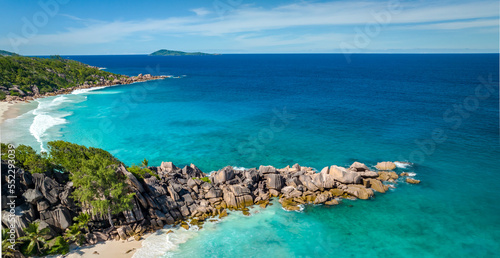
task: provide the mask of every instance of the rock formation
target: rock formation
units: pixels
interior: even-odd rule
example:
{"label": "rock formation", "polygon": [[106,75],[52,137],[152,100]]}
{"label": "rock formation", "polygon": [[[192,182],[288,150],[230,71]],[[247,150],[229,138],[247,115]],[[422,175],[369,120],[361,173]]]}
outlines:
{"label": "rock formation", "polygon": [[[256,204],[266,208],[271,198],[276,197],[286,210],[300,210],[300,205],[311,204],[338,205],[342,198],[350,198],[369,199],[377,193],[385,193],[389,188],[382,181],[393,181],[399,178],[395,172],[382,171],[378,172],[372,171],[364,164],[356,162],[348,168],[336,166],[325,167],[318,173],[312,168],[295,165],[281,169],[277,169],[271,166],[261,166],[257,169],[235,170],[230,165],[208,175],[192,164],[181,169],[170,162],[162,162],[160,167],[148,167],[152,171],[156,171],[160,179],[146,173],[143,180],[139,180],[122,165],[115,172],[126,175],[129,191],[135,193],[132,205],[132,209],[113,216],[112,220],[115,227],[111,231],[107,218],[94,216],[89,224],[91,232],[86,237],[88,243],[95,243],[109,239],[123,239],[161,228],[167,224],[183,223],[184,227],[190,227],[184,222],[189,220],[198,225],[209,218],[217,216],[221,218],[228,215],[228,210],[241,210],[248,215],[248,207]],[[72,199],[73,183],[61,174],[31,174],[20,169],[16,172],[16,206],[14,210],[14,229],[18,237],[24,234],[22,230],[31,222],[38,221],[55,234],[62,234],[73,222],[73,218],[83,211]],[[8,220],[11,211],[6,198],[7,194],[7,165],[2,160],[2,225],[7,226],[11,224]],[[407,178],[406,181],[413,184],[421,181]]]}

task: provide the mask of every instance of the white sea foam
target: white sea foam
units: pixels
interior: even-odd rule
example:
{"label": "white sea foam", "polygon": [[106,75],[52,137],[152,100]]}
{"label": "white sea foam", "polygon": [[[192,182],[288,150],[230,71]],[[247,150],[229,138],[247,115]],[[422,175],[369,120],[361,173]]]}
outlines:
{"label": "white sea foam", "polygon": [[241,171],[248,170],[244,167],[233,167],[233,170],[237,170]]}
{"label": "white sea foam", "polygon": [[408,175],[408,176],[413,177],[417,175],[417,174],[413,172],[409,172]]}
{"label": "white sea foam", "polygon": [[46,135],[47,130],[55,126],[67,123],[66,119],[64,119],[68,114],[54,111],[62,104],[68,102],[74,102],[66,96],[62,95],[52,99],[40,99],[36,101],[39,103],[36,109],[31,112],[34,116],[33,121],[29,129],[30,133],[36,140],[40,145],[40,151],[47,151],[44,147],[44,143],[42,138]]}
{"label": "white sea foam", "polygon": [[[145,239],[142,243],[142,248],[138,249],[136,253],[132,256],[135,258],[162,257],[169,252],[176,251],[179,247],[179,245],[184,243],[198,234],[198,227],[194,226],[187,230],[183,228],[167,228],[156,232],[152,235]],[[167,233],[170,229],[174,233]]]}
{"label": "white sea foam", "polygon": [[73,90],[71,94],[74,94],[75,95],[87,93],[91,91],[102,89],[108,87],[106,86],[101,86],[99,87],[87,88],[83,89],[79,89]]}
{"label": "white sea foam", "polygon": [[405,169],[411,166],[413,164],[406,162],[401,162],[397,161],[393,163],[397,166],[396,167],[400,168]]}

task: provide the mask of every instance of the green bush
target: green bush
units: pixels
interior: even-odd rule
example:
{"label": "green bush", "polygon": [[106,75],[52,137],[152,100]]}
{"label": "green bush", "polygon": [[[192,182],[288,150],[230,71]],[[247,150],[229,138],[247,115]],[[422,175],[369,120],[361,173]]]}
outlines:
{"label": "green bush", "polygon": [[212,183],[211,182],[208,176],[206,177],[198,178],[194,177],[191,179],[200,179],[200,180],[208,183]]}
{"label": "green bush", "polygon": [[70,248],[69,244],[68,243],[62,236],[59,236],[50,241],[49,245],[49,249],[47,252],[48,255],[54,255],[61,254],[63,255],[68,253]]}
{"label": "green bush", "polygon": [[[21,168],[33,174],[36,173],[43,173],[47,171],[52,171],[52,166],[48,158],[46,153],[38,154],[32,147],[25,145],[20,145],[15,148],[14,158],[15,164],[19,168]],[[1,156],[2,160],[9,160],[8,145],[2,143],[1,146],[2,153]]]}
{"label": "green bush", "polygon": [[149,169],[148,168],[144,168],[134,165],[131,166],[126,169],[133,174],[138,180],[143,181],[144,181],[144,176],[147,172],[148,173],[153,176],[154,176],[159,179],[161,178],[156,174]]}
{"label": "green bush", "polygon": [[[90,80],[93,81],[97,78],[104,78],[110,80],[117,78],[126,77],[121,75],[111,73],[104,71],[98,69],[76,61],[64,59],[59,56],[53,56],[49,58],[42,58],[18,56],[0,56],[0,85],[10,88],[11,86],[16,85],[24,92],[32,92],[32,85],[36,85],[41,93],[52,92],[59,89],[67,88],[76,86]],[[11,95],[19,95],[18,91],[11,91]]]}

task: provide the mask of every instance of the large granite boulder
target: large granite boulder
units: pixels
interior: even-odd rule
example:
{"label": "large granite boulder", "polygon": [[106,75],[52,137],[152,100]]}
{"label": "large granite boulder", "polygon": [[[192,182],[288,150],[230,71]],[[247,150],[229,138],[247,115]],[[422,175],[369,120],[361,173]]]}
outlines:
{"label": "large granite boulder", "polygon": [[361,182],[361,178],[359,174],[357,172],[353,172],[346,169],[345,168],[333,165],[334,166],[331,166],[329,170],[329,174],[332,175],[335,180],[342,183],[347,184],[360,184]]}
{"label": "large granite boulder", "polygon": [[7,225],[9,225],[14,231],[16,235],[16,237],[24,236],[24,233],[23,228],[27,228],[29,224],[30,223],[31,223],[33,219],[29,214],[30,212],[26,210],[30,208],[29,207],[28,205],[22,205],[15,207],[15,209],[14,216],[12,217],[10,212],[5,210],[2,210],[1,215],[2,224]]}
{"label": "large granite boulder", "polygon": [[349,169],[353,171],[359,172],[368,171],[369,169],[365,164],[358,162],[354,162],[350,167]]}
{"label": "large granite boulder", "polygon": [[72,225],[72,218],[70,214],[70,212],[66,207],[62,206],[58,206],[53,210],[47,210],[43,212],[40,213],[40,219],[45,222],[59,230],[61,232],[62,232],[71,225]]}
{"label": "large granite boulder", "polygon": [[379,170],[394,170],[396,167],[395,163],[391,162],[379,162],[375,167]]}
{"label": "large granite boulder", "polygon": [[335,181],[334,177],[324,170],[323,169],[320,173],[316,173],[312,176],[312,180],[315,185],[322,191],[325,189],[329,189],[334,188],[336,184]]}
{"label": "large granite boulder", "polygon": [[214,173],[212,182],[215,184],[224,184],[225,182],[233,179],[235,175],[234,172],[233,168],[230,166],[228,166]]}
{"label": "large granite boulder", "polygon": [[173,172],[179,169],[171,162],[162,162],[160,167],[158,167],[158,172],[167,173]]}
{"label": "large granite boulder", "polygon": [[370,189],[366,188],[362,185],[347,185],[347,189],[345,190],[347,193],[360,199],[368,199],[373,196],[373,191]]}
{"label": "large granite boulder", "polygon": [[262,164],[259,168],[259,172],[262,174],[273,174],[278,173],[277,169],[275,167],[271,166],[262,166]]}
{"label": "large granite boulder", "polygon": [[388,186],[386,186],[380,181],[376,179],[368,179],[366,180],[368,183],[369,187],[376,191],[381,193],[385,193],[388,189]]}
{"label": "large granite boulder", "polygon": [[358,172],[359,175],[364,178],[376,178],[378,177],[378,173],[374,171],[366,171],[362,172]]}
{"label": "large granite boulder", "polygon": [[127,171],[125,167],[121,164],[118,169],[119,172],[126,176],[127,179],[126,182],[133,187],[135,187],[138,191],[142,193],[145,191],[142,185],[139,181],[131,172]]}
{"label": "large granite boulder", "polygon": [[234,194],[235,196],[250,195],[251,193],[250,189],[247,188],[247,187],[240,185],[230,185],[229,188]]}
{"label": "large granite boulder", "polygon": [[319,190],[319,189],[313,182],[311,176],[307,175],[301,175],[300,174],[299,179],[302,185],[308,189],[308,190],[313,192]]}
{"label": "large granite boulder", "polygon": [[267,184],[270,189],[274,189],[278,191],[280,191],[283,186],[284,186],[284,181],[283,177],[279,174],[265,174],[265,178],[267,179]]}
{"label": "large granite boulder", "polygon": [[378,179],[382,181],[392,181],[398,179],[399,177],[396,172],[390,171],[391,172],[384,171],[382,171],[378,173],[379,175]]}
{"label": "large granite boulder", "polygon": [[44,197],[43,196],[41,192],[35,189],[28,189],[23,195],[23,196],[28,203],[35,204],[40,200]]}
{"label": "large granite boulder", "polygon": [[[167,192],[165,188],[160,184],[159,180],[155,177],[147,177],[149,178],[144,178],[144,183],[146,187],[147,192],[153,197],[158,197],[158,196],[167,194]],[[140,193],[139,189],[138,190]]]}
{"label": "large granite boulder", "polygon": [[35,184],[35,189],[36,189],[41,192],[44,197],[52,204],[56,204],[59,200],[58,196],[61,189],[63,189],[54,179],[47,177],[43,174],[33,174],[32,176]]}

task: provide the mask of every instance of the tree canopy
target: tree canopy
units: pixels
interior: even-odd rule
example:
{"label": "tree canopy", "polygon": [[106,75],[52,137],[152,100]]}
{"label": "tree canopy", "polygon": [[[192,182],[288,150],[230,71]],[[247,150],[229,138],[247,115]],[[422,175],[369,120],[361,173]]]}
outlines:
{"label": "tree canopy", "polygon": [[49,58],[44,58],[17,56],[4,56],[0,55],[0,99],[4,99],[6,95],[10,95],[17,96],[21,95],[20,90],[25,94],[30,95],[34,95],[34,85],[38,88],[39,93],[42,94],[87,83],[88,84],[96,84],[102,80],[113,80],[124,76],[100,70],[98,68],[87,65],[77,61],[65,59],[58,56],[53,56]]}
{"label": "tree canopy", "polygon": [[123,211],[131,209],[131,201],[133,197],[133,193],[129,193],[128,185],[126,184],[124,175],[117,173],[117,169],[120,162],[108,152],[101,149],[83,146],[63,141],[53,141],[48,143],[50,155],[53,163],[58,165],[70,174],[70,179],[73,183],[74,188],[73,197],[78,200],[82,207],[91,208],[92,213],[102,215],[107,214],[110,223],[112,226],[111,214],[117,214]]}

